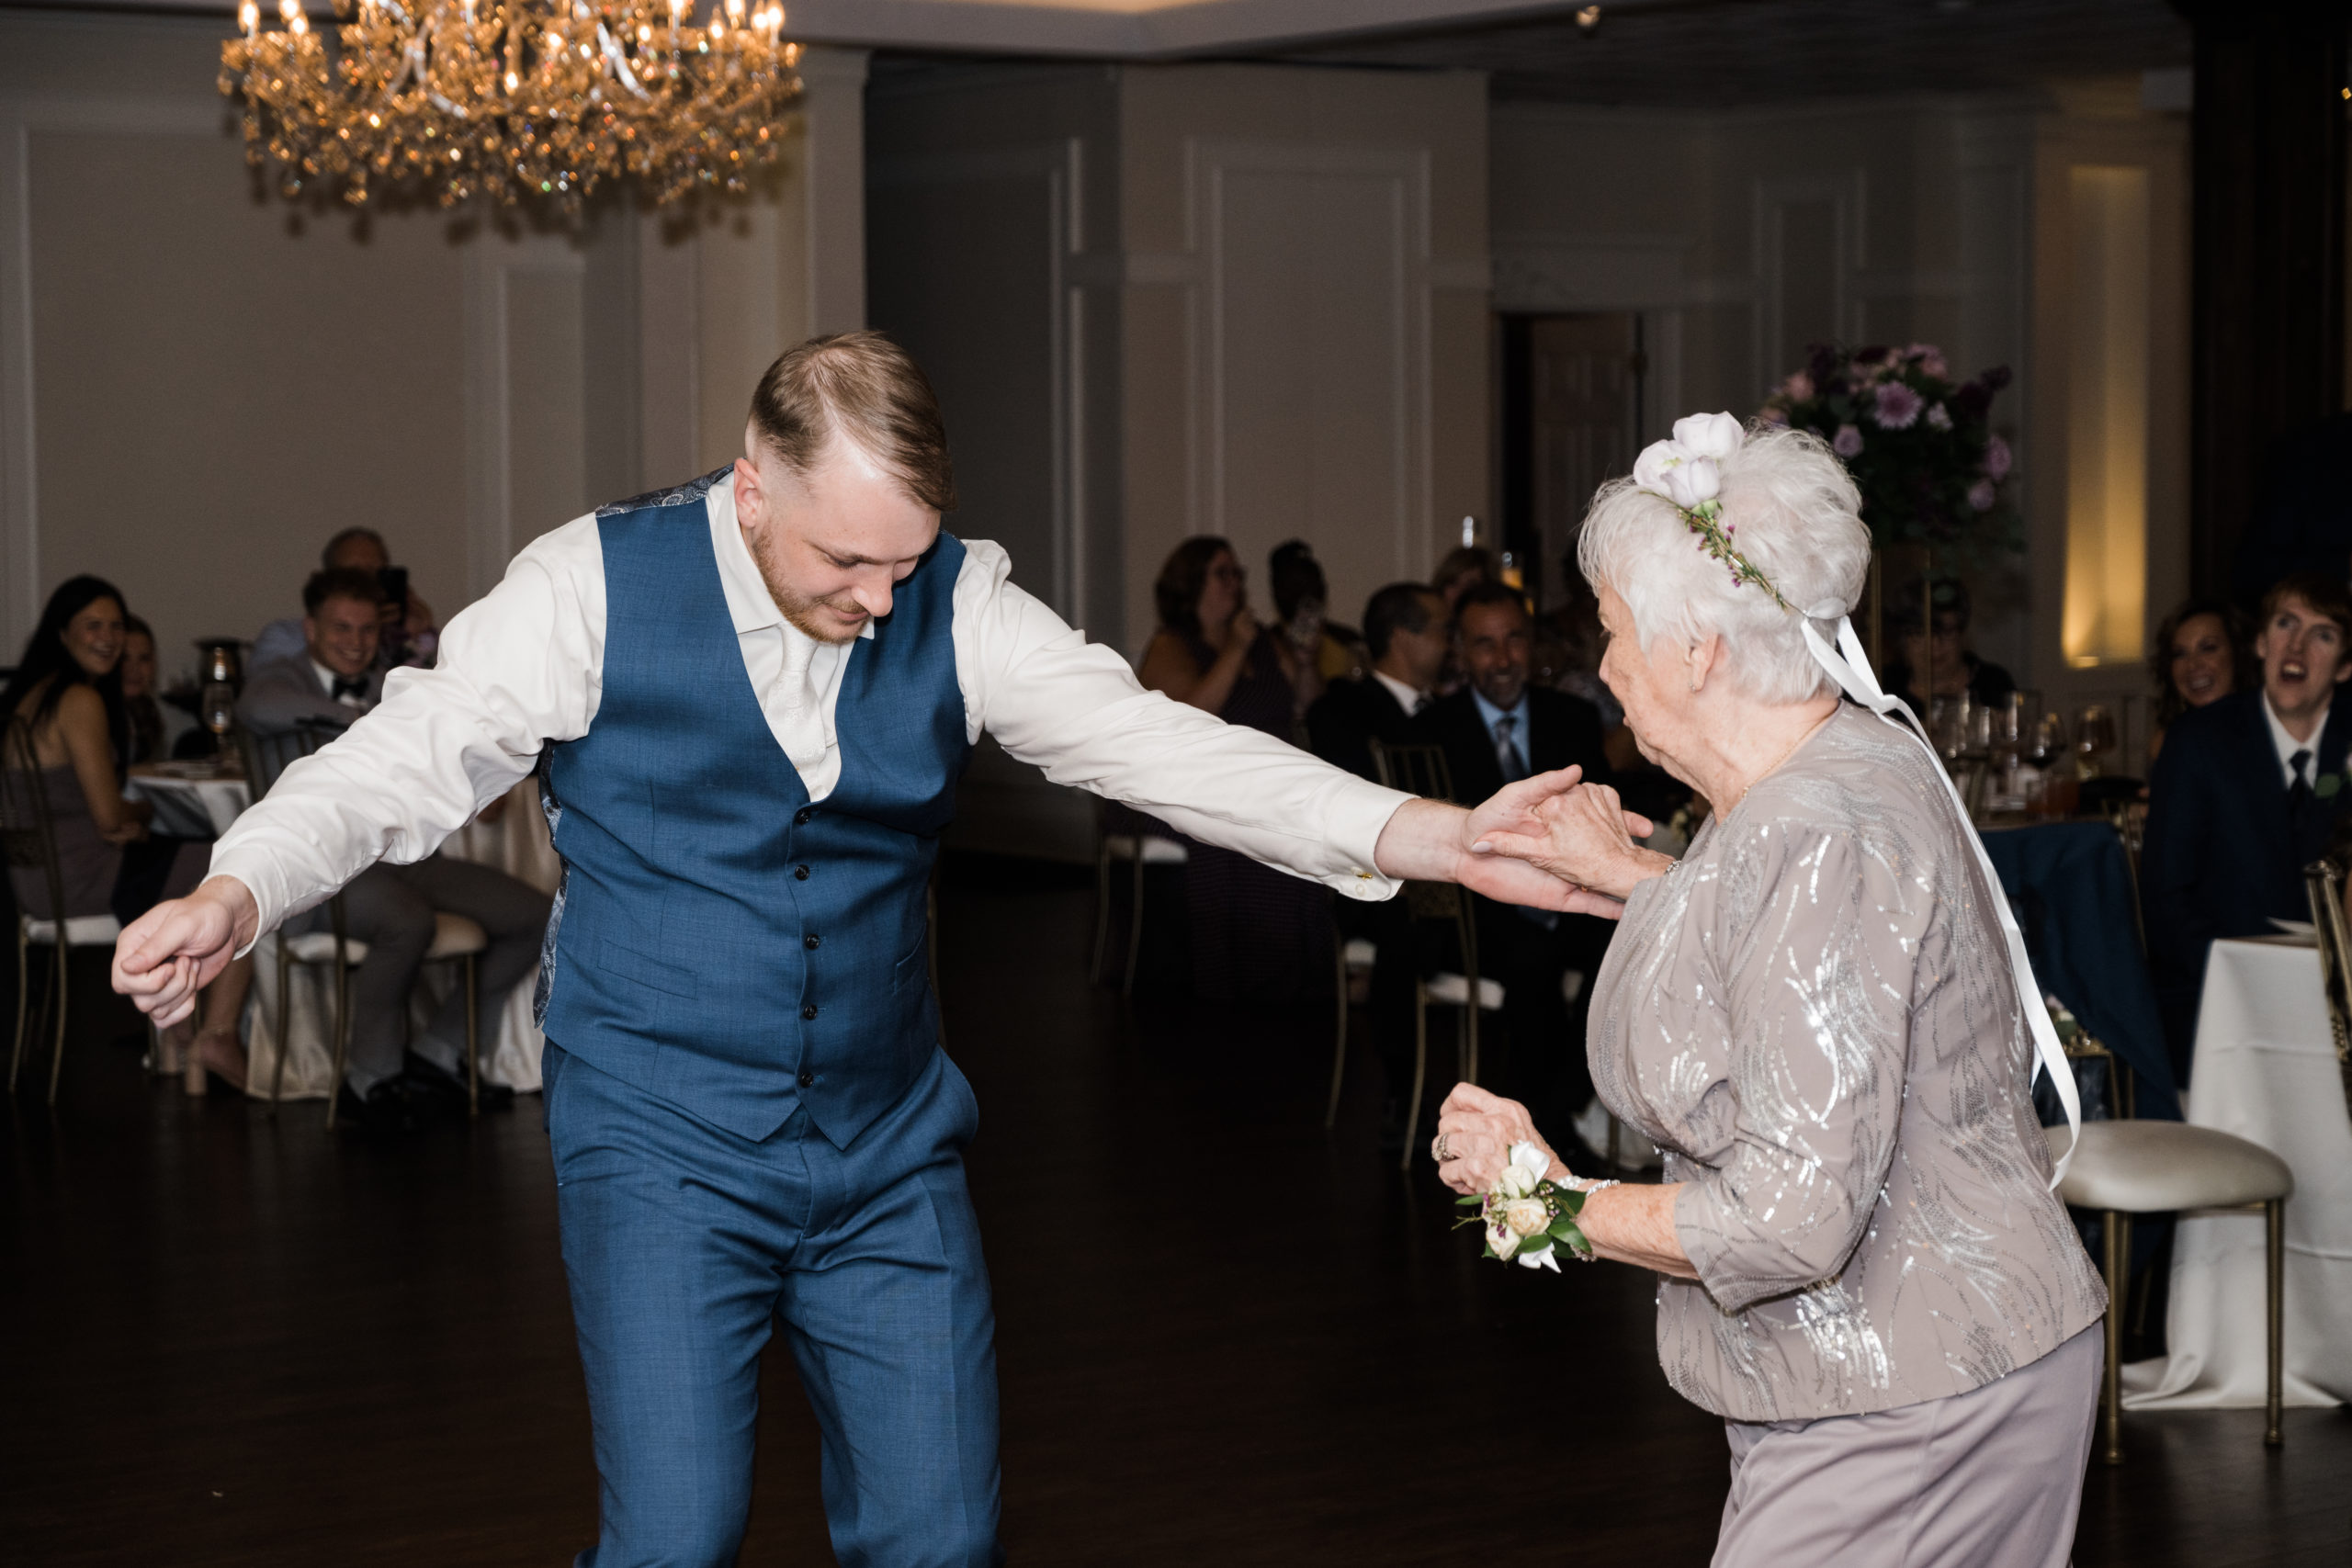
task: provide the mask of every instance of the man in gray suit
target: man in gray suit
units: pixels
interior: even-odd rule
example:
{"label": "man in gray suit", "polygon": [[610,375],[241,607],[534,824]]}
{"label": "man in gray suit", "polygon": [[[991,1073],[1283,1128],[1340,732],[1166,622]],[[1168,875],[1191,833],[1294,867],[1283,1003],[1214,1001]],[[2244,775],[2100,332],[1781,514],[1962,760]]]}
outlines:
{"label": "man in gray suit", "polygon": [[[551,904],[548,896],[498,870],[436,853],[413,864],[377,863],[350,883],[342,895],[347,934],[368,948],[354,977],[350,1046],[344,1084],[346,1109],[370,1128],[413,1129],[429,1111],[464,1106],[464,990],[454,987],[422,1035],[405,1045],[408,995],[434,938],[436,912],[458,914],[481,925],[491,943],[477,961],[480,1038],[492,1040],[508,991],[536,968]],[[310,748],[363,719],[380,699],[383,676],[376,668],[384,592],[376,573],[346,568],[320,570],[304,588],[303,650],[255,667],[239,702],[239,719],[253,737],[265,785]],[[509,1105],[512,1090],[484,1082],[481,1104]],[[324,929],[323,908],[289,924],[289,929]]]}

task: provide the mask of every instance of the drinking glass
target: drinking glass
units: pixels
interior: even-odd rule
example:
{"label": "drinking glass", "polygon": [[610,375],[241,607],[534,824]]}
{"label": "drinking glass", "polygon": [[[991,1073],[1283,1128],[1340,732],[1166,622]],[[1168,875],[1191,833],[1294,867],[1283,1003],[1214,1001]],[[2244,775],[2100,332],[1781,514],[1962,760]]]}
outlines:
{"label": "drinking glass", "polygon": [[2086,705],[2077,716],[2075,749],[2078,758],[2078,776],[2086,779],[2099,777],[2103,771],[2103,760],[2117,747],[2116,729],[2112,714],[2100,705]]}

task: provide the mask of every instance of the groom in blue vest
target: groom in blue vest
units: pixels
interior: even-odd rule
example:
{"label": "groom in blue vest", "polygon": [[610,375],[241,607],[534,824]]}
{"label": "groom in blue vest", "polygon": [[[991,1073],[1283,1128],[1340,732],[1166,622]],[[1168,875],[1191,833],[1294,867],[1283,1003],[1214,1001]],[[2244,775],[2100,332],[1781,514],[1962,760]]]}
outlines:
{"label": "groom in blue vest", "polygon": [[927,954],[926,887],[969,748],[984,728],[1056,780],[1133,803],[1193,833],[1363,898],[1387,897],[1404,878],[1454,879],[1506,900],[1600,911],[1600,900],[1476,848],[1485,831],[1541,832],[1531,813],[1575,773],[1525,780],[1474,811],[1402,796],[1137,686],[1126,665],[1012,584],[1002,550],[940,532],[955,493],[942,420],[921,370],[886,337],[858,333],[802,344],[771,367],[754,398],[743,459],[688,485],[599,510],[535,541],[495,590],[450,623],[435,670],[394,671],[380,706],[283,778],[220,842],[205,886],[138,920],[119,939],[115,984],[164,1024],[234,955],[379,859],[413,863],[534,769],[564,874],[542,956],[543,1072],[561,1233],[601,1477],[601,1532],[582,1568],[732,1562],[749,1509],[760,1350],[781,1324],[822,1431],[822,1493],[838,1560],[851,1568],[925,1568],[999,1562],[997,1410],[990,1297],[961,1158],[978,1122],[971,1089],[942,1051]]}

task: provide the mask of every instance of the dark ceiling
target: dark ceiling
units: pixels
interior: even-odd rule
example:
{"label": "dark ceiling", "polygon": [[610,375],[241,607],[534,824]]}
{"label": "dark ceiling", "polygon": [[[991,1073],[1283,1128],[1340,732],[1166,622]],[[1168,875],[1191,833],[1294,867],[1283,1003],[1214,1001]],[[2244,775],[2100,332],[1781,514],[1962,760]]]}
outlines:
{"label": "dark ceiling", "polygon": [[1654,0],[1629,7],[1603,5],[1599,27],[1586,33],[1566,6],[1555,17],[1406,36],[1390,36],[1284,51],[1267,57],[1335,64],[1474,68],[1490,73],[1495,97],[1681,107],[1945,90],[2030,89],[2052,78],[2110,75],[2190,64],[2191,31],[2163,0]]}

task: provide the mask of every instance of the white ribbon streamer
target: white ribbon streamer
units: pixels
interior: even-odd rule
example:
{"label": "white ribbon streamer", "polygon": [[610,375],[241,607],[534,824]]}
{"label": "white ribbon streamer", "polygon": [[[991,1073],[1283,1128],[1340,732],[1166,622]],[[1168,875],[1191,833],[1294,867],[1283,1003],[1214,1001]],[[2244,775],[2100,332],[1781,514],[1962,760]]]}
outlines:
{"label": "white ribbon streamer", "polygon": [[2038,1067],[2049,1077],[2066,1114],[2070,1134],[2067,1151],[2057,1158],[2051,1188],[2055,1190],[2069,1164],[2081,1125],[2079,1098],[2071,1066],[2059,1041],[2032,970],[2023,937],[1989,855],[1969,818],[1965,804],[1915,713],[1901,699],[1887,694],[1881,688],[1847,615],[1838,616],[1838,648],[1833,649],[1815,629],[1811,617],[1799,616],[1803,634],[1815,659],[1849,697],[1900,730],[1895,713],[1910,722],[1908,731],[1926,745],[1974,850],[2007,942],[2013,977],[2034,1043]]}

